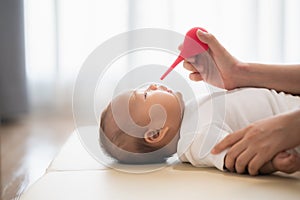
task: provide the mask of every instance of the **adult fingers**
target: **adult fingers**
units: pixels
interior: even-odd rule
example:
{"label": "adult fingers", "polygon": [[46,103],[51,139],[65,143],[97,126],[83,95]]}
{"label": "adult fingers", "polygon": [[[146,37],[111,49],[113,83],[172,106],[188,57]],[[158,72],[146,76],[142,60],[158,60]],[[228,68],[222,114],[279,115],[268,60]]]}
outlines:
{"label": "adult fingers", "polygon": [[189,78],[194,81],[199,81],[203,80],[203,79],[200,73],[198,72],[194,72],[189,74]]}
{"label": "adult fingers", "polygon": [[271,161],[270,161],[266,163],[262,166],[263,167],[259,169],[259,174],[270,174],[276,171],[276,170],[273,165]]}
{"label": "adult fingers", "polygon": [[266,160],[262,155],[258,154],[257,153],[249,163],[248,166],[248,170],[249,174],[253,176],[258,175],[259,171],[260,168],[265,164],[265,160]]}
{"label": "adult fingers", "polygon": [[186,60],[185,60],[183,64],[184,68],[188,70],[188,71],[195,72],[204,73],[204,71],[205,69],[203,65],[197,65],[196,67],[196,64],[194,64]]}
{"label": "adult fingers", "polygon": [[184,68],[188,70],[188,71],[197,72],[198,71],[195,67],[194,65],[193,65],[189,62],[185,60],[183,63]]}
{"label": "adult fingers", "polygon": [[185,60],[190,63],[193,64],[197,63],[196,62],[196,56],[191,56],[193,57],[186,58]]}
{"label": "adult fingers", "polygon": [[215,36],[210,33],[205,32],[199,29],[197,32],[197,36],[199,40],[207,44],[214,54],[219,55],[220,55],[224,54],[224,50],[226,52],[225,48],[223,47],[215,37]]}
{"label": "adult fingers", "polygon": [[241,130],[228,135],[220,142],[216,145],[214,147],[211,152],[212,154],[216,154],[220,153],[229,147],[236,143],[243,138],[244,134],[245,136],[246,129],[243,129]]}
{"label": "adult fingers", "polygon": [[248,163],[252,160],[255,155],[256,155],[255,152],[251,151],[248,149],[247,149],[241,153],[236,159],[235,165],[235,169],[237,173],[241,173],[240,174],[245,172],[247,168]]}
{"label": "adult fingers", "polygon": [[[225,164],[226,168],[231,172],[236,171],[235,165],[236,161],[240,154],[241,154],[245,151],[246,147],[243,143],[239,142],[237,143],[229,149],[226,155]],[[240,174],[241,173],[243,172],[239,170]]]}

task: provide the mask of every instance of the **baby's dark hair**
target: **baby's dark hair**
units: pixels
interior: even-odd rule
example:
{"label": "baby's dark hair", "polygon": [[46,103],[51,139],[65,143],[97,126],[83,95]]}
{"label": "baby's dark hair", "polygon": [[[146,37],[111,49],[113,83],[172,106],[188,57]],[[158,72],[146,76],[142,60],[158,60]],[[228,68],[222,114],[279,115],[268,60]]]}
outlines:
{"label": "baby's dark hair", "polygon": [[[171,156],[169,152],[163,148],[152,146],[146,142],[144,138],[136,137],[126,133],[119,128],[115,122],[112,111],[111,104],[109,104],[107,108],[103,111],[101,117],[99,135],[100,133],[100,144],[107,154],[121,163],[130,164],[141,164],[160,163],[165,162],[167,158]],[[107,126],[116,126],[112,134],[111,132],[112,137],[107,137]],[[131,142],[132,147],[130,151],[124,147],[130,143],[127,142]]]}

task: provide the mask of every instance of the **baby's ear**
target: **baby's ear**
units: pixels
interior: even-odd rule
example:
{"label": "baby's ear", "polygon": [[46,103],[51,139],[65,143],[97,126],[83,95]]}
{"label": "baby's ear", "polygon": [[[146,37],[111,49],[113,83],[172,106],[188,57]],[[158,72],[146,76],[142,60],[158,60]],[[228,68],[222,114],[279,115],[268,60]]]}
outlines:
{"label": "baby's ear", "polygon": [[151,129],[147,131],[144,135],[144,138],[147,143],[154,144],[160,142],[165,136],[169,129],[168,127],[165,127],[159,130],[151,130]]}

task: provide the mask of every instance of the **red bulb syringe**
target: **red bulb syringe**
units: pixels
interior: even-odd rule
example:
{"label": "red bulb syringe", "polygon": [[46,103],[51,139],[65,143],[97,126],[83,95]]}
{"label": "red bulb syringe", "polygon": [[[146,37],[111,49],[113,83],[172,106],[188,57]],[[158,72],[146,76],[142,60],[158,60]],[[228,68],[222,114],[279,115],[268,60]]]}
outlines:
{"label": "red bulb syringe", "polygon": [[208,45],[202,42],[198,39],[197,34],[198,29],[203,30],[201,31],[208,32],[204,29],[199,27],[195,27],[191,29],[186,33],[182,48],[180,54],[174,62],[169,68],[161,77],[160,79],[163,80],[179,63],[185,59],[196,55],[208,50]]}

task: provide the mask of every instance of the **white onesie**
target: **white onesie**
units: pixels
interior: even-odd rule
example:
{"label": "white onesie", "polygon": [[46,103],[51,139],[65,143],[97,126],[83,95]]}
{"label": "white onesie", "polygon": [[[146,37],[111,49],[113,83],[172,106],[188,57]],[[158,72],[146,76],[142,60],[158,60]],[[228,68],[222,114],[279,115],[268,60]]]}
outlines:
{"label": "white onesie", "polygon": [[210,152],[214,145],[223,139],[226,135],[243,128],[253,122],[295,109],[300,108],[300,97],[289,95],[282,92],[278,94],[276,91],[262,88],[244,88],[228,91],[221,91],[189,101],[186,105],[180,132],[180,139],[178,144],[177,153],[182,162],[188,162],[197,167],[212,167],[214,166],[221,170],[223,170],[225,156],[227,151],[224,151],[217,155],[212,155]]}

